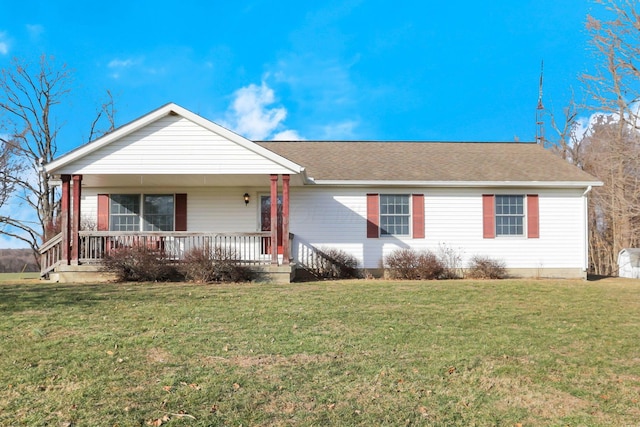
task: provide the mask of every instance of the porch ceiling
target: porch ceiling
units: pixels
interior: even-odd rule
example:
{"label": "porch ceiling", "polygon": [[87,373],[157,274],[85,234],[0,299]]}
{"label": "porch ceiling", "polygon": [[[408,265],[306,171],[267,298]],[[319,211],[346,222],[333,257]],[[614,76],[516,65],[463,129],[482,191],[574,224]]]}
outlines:
{"label": "porch ceiling", "polygon": [[[82,185],[86,187],[138,187],[142,186],[159,187],[255,187],[269,186],[270,182],[270,176],[266,174],[247,175],[187,174],[176,175],[140,174],[102,174],[98,175],[83,175]],[[303,180],[301,175],[291,175],[290,185],[294,186],[299,186],[303,185]]]}

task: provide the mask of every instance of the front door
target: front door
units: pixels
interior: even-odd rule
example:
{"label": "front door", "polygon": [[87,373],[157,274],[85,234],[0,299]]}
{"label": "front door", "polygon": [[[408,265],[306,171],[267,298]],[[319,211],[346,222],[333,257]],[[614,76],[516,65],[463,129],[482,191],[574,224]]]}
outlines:
{"label": "front door", "polygon": [[[271,231],[271,199],[270,195],[263,195],[260,197],[261,205],[261,212],[260,216],[261,224],[261,231]],[[278,254],[283,254],[282,237],[283,239],[282,230],[282,196],[278,194],[277,200],[278,204],[277,209],[277,246]],[[270,239],[266,239],[262,246],[263,246],[263,254],[271,254],[271,249],[269,243]]]}

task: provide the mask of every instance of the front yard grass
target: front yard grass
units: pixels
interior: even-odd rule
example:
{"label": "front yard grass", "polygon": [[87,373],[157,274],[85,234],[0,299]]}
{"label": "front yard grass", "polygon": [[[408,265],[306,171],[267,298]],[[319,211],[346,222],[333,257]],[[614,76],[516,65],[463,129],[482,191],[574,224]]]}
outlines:
{"label": "front yard grass", "polygon": [[384,281],[319,282],[284,285],[247,284],[199,285],[169,283],[83,285],[0,283],[0,425],[103,426],[223,426],[426,425],[443,426],[634,425],[640,418],[640,281],[608,279],[594,282],[541,280],[392,282]]}

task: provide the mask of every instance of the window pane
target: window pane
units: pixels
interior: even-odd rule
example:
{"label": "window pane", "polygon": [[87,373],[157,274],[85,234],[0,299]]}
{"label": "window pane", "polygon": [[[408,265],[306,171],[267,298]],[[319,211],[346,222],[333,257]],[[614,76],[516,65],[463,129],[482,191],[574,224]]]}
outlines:
{"label": "window pane", "polygon": [[524,235],[524,196],[520,195],[496,195],[496,235]]}
{"label": "window pane", "polygon": [[144,231],[173,231],[174,227],[174,199],[173,195],[145,195],[143,208],[144,226]]}
{"label": "window pane", "polygon": [[111,195],[110,200],[110,231],[139,231],[140,195]]}
{"label": "window pane", "polygon": [[409,235],[410,212],[409,205],[409,195],[380,195],[380,223],[381,235]]}

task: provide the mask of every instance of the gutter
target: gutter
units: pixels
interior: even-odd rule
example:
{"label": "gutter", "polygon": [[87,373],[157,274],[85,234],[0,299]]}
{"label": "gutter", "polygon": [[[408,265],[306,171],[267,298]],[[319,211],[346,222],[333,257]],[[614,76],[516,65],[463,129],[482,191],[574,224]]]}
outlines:
{"label": "gutter", "polygon": [[306,183],[311,184],[327,186],[356,187],[418,187],[441,188],[533,188],[580,188],[598,186],[604,185],[602,182],[586,181],[408,181],[400,180],[396,181],[390,180],[334,180],[314,179],[310,176]]}
{"label": "gutter", "polygon": [[589,264],[589,228],[588,205],[588,194],[592,191],[593,187],[592,185],[589,185],[583,194],[584,212],[584,219],[585,223],[584,232],[585,232],[584,239],[584,267],[583,271],[585,275],[585,281],[587,277],[588,268]]}

